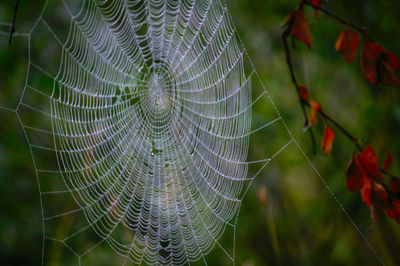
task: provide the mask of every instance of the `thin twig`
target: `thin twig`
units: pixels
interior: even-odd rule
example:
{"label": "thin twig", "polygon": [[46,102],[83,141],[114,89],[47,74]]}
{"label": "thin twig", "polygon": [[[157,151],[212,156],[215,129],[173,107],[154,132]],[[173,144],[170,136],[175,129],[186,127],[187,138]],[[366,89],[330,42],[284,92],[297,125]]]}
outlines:
{"label": "thin twig", "polygon": [[359,138],[356,137],[352,135],[340,124],[322,110],[321,109],[320,114],[321,116],[330,122],[338,129],[348,138],[352,141],[359,151],[363,150],[362,149],[361,145],[359,143]]}
{"label": "thin twig", "polygon": [[[292,25],[288,25],[283,32],[282,37],[284,45],[286,57],[286,61],[289,69],[292,81],[296,89],[298,96],[298,97],[302,111],[305,121],[304,128],[308,127],[309,123],[304,105],[305,104],[301,97],[300,92],[299,85],[298,85],[296,77],[294,73],[293,66],[291,58],[290,50],[288,44],[287,39],[289,36],[289,31]],[[311,128],[309,128],[310,137],[312,142],[313,148],[313,153],[316,154],[316,141],[313,132]]]}
{"label": "thin twig", "polygon": [[332,12],[319,6],[317,6],[307,0],[304,0],[300,1],[305,3],[303,4],[305,4],[312,7],[317,10],[329,16],[343,24],[360,32],[364,37],[370,41],[372,41],[372,37],[371,39],[367,34],[366,29],[348,21],[345,19],[341,17],[340,17]]}
{"label": "thin twig", "polygon": [[385,170],[382,168],[378,169],[382,172],[380,173],[384,173],[383,174],[393,178],[400,178],[390,173],[386,170]]}
{"label": "thin twig", "polygon": [[13,34],[15,33],[15,29],[16,17],[19,4],[19,0],[16,0],[16,3],[14,8],[14,12],[12,25],[10,33],[9,42],[9,46],[11,45],[12,41]]}
{"label": "thin twig", "polygon": [[[353,142],[356,148],[360,151],[363,149],[361,145],[359,143],[360,138],[358,138],[349,133],[349,131],[347,130],[340,124],[325,112],[322,109],[319,113],[322,117],[328,121],[338,129],[349,139]],[[381,168],[379,169],[382,174],[389,176],[393,178],[400,178],[390,173],[382,168]],[[309,102],[305,102],[307,103],[305,105],[310,108],[311,108],[311,106]],[[364,142],[368,145],[368,144],[365,140]]]}

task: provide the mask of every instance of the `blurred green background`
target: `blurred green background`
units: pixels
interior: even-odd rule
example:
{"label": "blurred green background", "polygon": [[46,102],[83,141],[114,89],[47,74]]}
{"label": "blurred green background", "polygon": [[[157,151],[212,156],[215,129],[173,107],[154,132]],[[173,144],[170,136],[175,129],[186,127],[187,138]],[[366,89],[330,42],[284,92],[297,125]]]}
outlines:
{"label": "blurred green background", "polygon": [[[352,144],[337,131],[331,156],[326,158],[320,150],[313,156],[308,134],[303,132],[303,120],[286,64],[280,34],[285,18],[297,5],[298,0],[229,0],[227,4],[248,52],[270,95],[287,125],[330,189],[327,188],[296,146],[291,145],[278,155],[255,180],[244,200],[237,225],[235,256],[237,265],[378,265],[379,261],[344,212],[343,207],[380,258],[388,265],[400,264],[400,225],[381,216],[372,232],[369,210],[361,201],[359,193],[347,191],[345,180],[346,167],[354,149]],[[297,41],[293,56],[297,75],[301,83],[309,87],[312,97],[318,100],[324,109],[354,135],[360,136],[373,145],[383,161],[386,150],[390,150],[395,160],[393,167],[394,174],[399,175],[400,142],[400,93],[398,88],[368,85],[363,79],[359,65],[359,55],[351,66],[346,64],[339,53],[334,50],[334,42],[344,27],[323,14],[316,19],[312,10],[307,7],[306,12],[310,23],[313,39],[311,52]],[[40,201],[34,167],[25,136],[15,113],[0,108],[0,260],[3,265],[40,265],[42,257],[42,230]],[[366,27],[377,42],[396,54],[400,55],[399,1],[358,0],[350,1],[326,1],[324,7],[357,24]],[[0,106],[15,108],[23,89],[26,76],[28,49],[26,37],[20,34],[15,35],[12,46],[8,46],[9,24],[0,23]],[[40,13],[43,3],[38,4],[34,1],[21,1],[15,31],[26,34]],[[52,265],[77,263],[76,256],[60,244],[50,242],[44,260],[45,264]],[[259,139],[251,147],[249,157],[259,158],[268,153],[270,142],[286,142],[288,135],[272,134]],[[90,265],[108,265],[119,264],[114,252],[106,245],[84,262]],[[0,22],[11,22],[14,5],[14,1],[1,1],[0,6]],[[228,264],[219,250],[215,250],[206,257],[211,265]],[[268,195],[268,204],[265,209],[257,197],[264,187]],[[252,117],[259,119],[269,116],[270,109],[256,110]],[[314,130],[319,145],[324,125],[319,121]],[[68,221],[61,221],[61,229],[66,226],[68,231]],[[231,240],[227,231],[226,244]]]}

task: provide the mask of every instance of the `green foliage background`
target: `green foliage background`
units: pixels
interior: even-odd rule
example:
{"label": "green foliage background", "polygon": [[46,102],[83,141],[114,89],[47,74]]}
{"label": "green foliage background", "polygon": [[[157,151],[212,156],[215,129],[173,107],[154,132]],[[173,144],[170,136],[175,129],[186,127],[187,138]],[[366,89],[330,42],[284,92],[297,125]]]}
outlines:
{"label": "green foliage background", "polygon": [[[298,149],[292,144],[275,158],[256,179],[244,200],[240,214],[236,239],[236,265],[352,265],[375,265],[379,262],[324,184]],[[345,176],[346,166],[354,149],[351,143],[337,131],[332,154],[329,158],[320,151],[313,156],[308,134],[303,132],[303,119],[285,61],[280,33],[285,17],[297,6],[298,0],[230,0],[227,4],[255,66],[289,128],[332,191],[376,252],[388,266],[400,264],[400,225],[384,217],[380,218],[375,229],[370,231],[369,209],[362,203],[358,192],[346,191]],[[318,100],[324,109],[354,134],[363,138],[374,146],[382,161],[388,148],[395,158],[393,172],[399,176],[400,140],[400,92],[398,88],[368,85],[363,79],[359,65],[359,56],[351,66],[346,65],[340,54],[334,51],[334,42],[344,27],[321,13],[316,20],[312,9],[306,9],[313,36],[312,50],[308,51],[303,44],[297,43],[294,57],[298,78],[310,88],[312,98]],[[6,265],[38,265],[41,261],[42,234],[39,197],[34,168],[25,137],[14,113],[0,109],[0,260]],[[352,1],[328,1],[323,6],[357,24],[366,27],[375,40],[394,53],[400,55],[399,1],[356,0]],[[17,103],[25,80],[27,51],[26,38],[22,36],[15,36],[12,46],[8,47],[7,27],[0,25],[0,106],[13,106]],[[39,14],[41,6],[35,1],[21,1],[16,26],[17,32],[24,32]],[[53,243],[48,249],[55,251],[45,256],[45,263],[51,265],[77,263],[70,258],[74,256],[60,245]],[[94,256],[86,261],[92,265],[109,265],[118,263],[112,250],[104,246],[98,256]],[[280,141],[288,136],[272,135],[261,139],[250,151],[250,156],[256,153],[258,157],[266,152],[271,141]],[[0,21],[11,21],[15,1],[1,1],[0,6]],[[264,209],[257,197],[257,190],[266,185],[269,196],[268,209]],[[210,264],[227,264],[220,251],[209,254]],[[319,122],[314,129],[319,143],[323,130],[323,124]],[[277,235],[279,251],[272,244],[273,233]],[[264,115],[262,110],[254,116],[260,117]]]}

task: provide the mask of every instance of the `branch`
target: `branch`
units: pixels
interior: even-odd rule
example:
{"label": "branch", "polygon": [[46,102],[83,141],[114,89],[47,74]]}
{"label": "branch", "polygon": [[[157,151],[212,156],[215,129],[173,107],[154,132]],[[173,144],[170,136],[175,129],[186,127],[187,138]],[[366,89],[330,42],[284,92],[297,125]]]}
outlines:
{"label": "branch", "polygon": [[392,178],[395,178],[400,179],[400,177],[398,177],[390,173],[382,168],[379,169],[381,173],[388,176]]}
{"label": "branch", "polygon": [[[321,109],[320,114],[321,116],[332,124],[343,133],[346,137],[352,141],[359,151],[363,150],[362,149],[361,145],[359,143],[359,138],[356,137],[351,134],[340,124],[336,121],[330,116],[325,112],[322,110]],[[307,101],[307,106],[310,107],[310,105]]]}
{"label": "branch", "polygon": [[12,25],[10,33],[9,42],[9,46],[11,45],[12,41],[13,34],[15,33],[15,29],[16,17],[19,4],[19,0],[16,0],[16,3],[14,8],[14,12]]}
{"label": "branch", "polygon": [[[305,103],[302,99],[300,93],[299,85],[298,85],[296,77],[294,73],[293,66],[291,58],[290,50],[288,45],[287,38],[289,37],[289,33],[292,25],[291,26],[292,22],[289,22],[289,23],[285,28],[282,34],[282,37],[284,45],[286,58],[286,62],[288,66],[290,73],[292,81],[296,89],[298,97],[301,107],[302,111],[305,121],[304,127],[306,128],[309,124],[308,118],[307,115],[305,108]],[[311,128],[309,128],[310,136],[312,142],[313,148],[313,153],[316,154],[316,141],[313,132]]]}
{"label": "branch", "polygon": [[345,19],[335,14],[330,11],[319,6],[317,6],[307,0],[302,0],[301,2],[319,11],[320,11],[330,17],[351,28],[352,28],[361,33],[364,37],[370,41],[374,41],[367,35],[366,29],[348,21]]}
{"label": "branch", "polygon": [[[296,89],[298,96],[300,104],[305,120],[305,126],[308,126],[309,124],[305,107],[311,108],[311,104],[308,100],[306,101],[301,97],[299,85],[296,78],[294,71],[291,55],[287,39],[290,37],[290,33],[292,29],[293,25],[293,20],[289,20],[284,26],[282,36],[286,58],[286,62],[288,66],[292,82]],[[350,22],[325,9],[315,5],[311,3],[307,0],[301,0],[295,10],[296,11],[302,10],[305,4],[314,8],[322,12],[335,19],[341,23],[350,27],[358,31],[365,36],[368,40],[372,41],[372,39],[367,36],[365,29]],[[355,146],[360,152],[363,149],[359,142],[360,138],[354,136],[338,122],[325,112],[322,110],[318,113],[324,119],[329,122],[336,128],[346,136]],[[309,128],[308,128],[312,142],[313,148],[314,153],[316,153],[316,143],[314,135],[310,126]],[[389,176],[393,178],[400,178],[380,168],[380,172],[385,175]],[[385,190],[389,192],[388,188],[386,186],[383,182],[377,182],[385,187]],[[368,144],[367,142],[364,143]]]}

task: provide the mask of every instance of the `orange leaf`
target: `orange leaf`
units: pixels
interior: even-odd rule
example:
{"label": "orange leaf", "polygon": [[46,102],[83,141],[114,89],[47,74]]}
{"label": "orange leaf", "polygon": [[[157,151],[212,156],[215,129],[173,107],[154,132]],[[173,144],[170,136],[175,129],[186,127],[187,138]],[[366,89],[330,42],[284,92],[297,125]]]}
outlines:
{"label": "orange leaf", "polygon": [[320,107],[319,103],[313,100],[310,100],[311,109],[310,118],[310,124],[312,127],[315,123],[317,118],[317,114],[322,111],[321,107]]}
{"label": "orange leaf", "polygon": [[339,35],[339,36],[335,44],[335,48],[337,51],[341,51],[344,53],[344,57],[345,61],[349,64],[351,64],[354,59],[356,53],[360,43],[360,38],[359,34],[353,31],[346,29]]}
{"label": "orange leaf", "polygon": [[291,36],[299,40],[308,46],[309,50],[311,47],[311,33],[308,22],[302,10],[298,11],[294,11],[291,16],[292,21],[291,32],[290,31]]}
{"label": "orange leaf", "polygon": [[329,156],[330,153],[332,148],[332,143],[335,136],[334,132],[327,126],[329,125],[325,125],[325,127],[323,139],[321,146],[327,156]]}
{"label": "orange leaf", "polygon": [[[320,7],[323,1],[324,0],[312,0],[309,2],[315,6]],[[317,18],[318,16],[318,9],[314,8],[315,14]]]}
{"label": "orange leaf", "polygon": [[310,95],[308,90],[307,87],[301,85],[297,86],[299,87],[299,92],[300,96],[303,101],[308,101],[309,99],[309,95]]}
{"label": "orange leaf", "polygon": [[387,151],[384,164],[383,169],[386,170],[389,168],[393,160],[393,157],[392,157],[390,152],[388,151]]}

